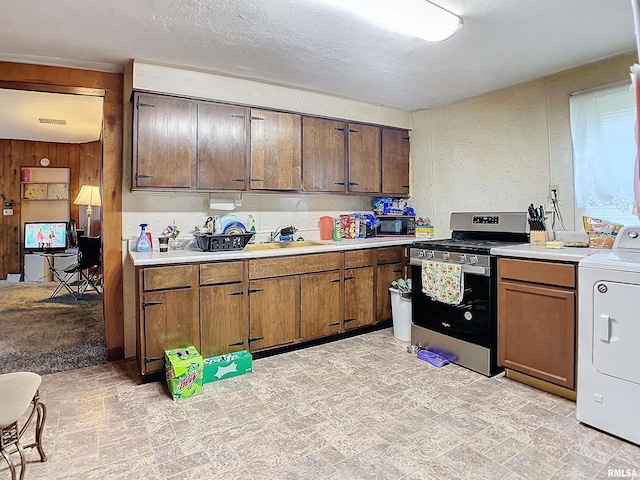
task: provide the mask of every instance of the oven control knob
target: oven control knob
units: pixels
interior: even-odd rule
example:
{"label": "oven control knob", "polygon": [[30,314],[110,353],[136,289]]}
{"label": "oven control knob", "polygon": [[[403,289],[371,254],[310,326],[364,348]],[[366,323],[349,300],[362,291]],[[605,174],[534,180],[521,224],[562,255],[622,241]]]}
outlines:
{"label": "oven control knob", "polygon": [[470,262],[471,264],[475,264],[478,263],[478,257],[474,255],[470,257]]}
{"label": "oven control knob", "polygon": [[467,255],[463,254],[459,255],[459,262],[462,263],[468,262],[467,261]]}
{"label": "oven control knob", "polygon": [[433,251],[429,251],[431,252],[427,252],[427,258],[434,258],[435,254]]}
{"label": "oven control knob", "polygon": [[638,237],[638,232],[634,230],[630,230],[628,233],[628,237],[634,239]]}
{"label": "oven control knob", "polygon": [[450,254],[446,252],[442,254],[442,259],[445,260],[449,260],[450,258]]}
{"label": "oven control knob", "polygon": [[425,257],[425,252],[423,251],[419,251],[418,253],[418,257],[422,258]]}

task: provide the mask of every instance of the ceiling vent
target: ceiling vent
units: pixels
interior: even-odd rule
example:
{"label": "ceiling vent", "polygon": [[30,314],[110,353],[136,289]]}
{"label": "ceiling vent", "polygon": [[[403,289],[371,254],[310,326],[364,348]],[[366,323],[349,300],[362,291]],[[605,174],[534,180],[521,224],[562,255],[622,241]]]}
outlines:
{"label": "ceiling vent", "polygon": [[67,125],[66,120],[55,119],[43,118],[39,118],[39,122],[42,124],[48,124],[63,125]]}

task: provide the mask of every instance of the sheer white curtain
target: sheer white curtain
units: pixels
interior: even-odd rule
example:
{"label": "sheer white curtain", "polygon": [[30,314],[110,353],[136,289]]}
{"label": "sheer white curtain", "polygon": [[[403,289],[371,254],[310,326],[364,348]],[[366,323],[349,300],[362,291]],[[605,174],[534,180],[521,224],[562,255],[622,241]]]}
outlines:
{"label": "sheer white curtain", "polygon": [[635,93],[628,84],[570,96],[570,116],[574,156],[574,176],[575,198],[578,209],[577,215],[587,215],[624,224],[638,223],[638,219],[634,214],[634,173],[637,151],[635,139],[635,124],[636,120]]}

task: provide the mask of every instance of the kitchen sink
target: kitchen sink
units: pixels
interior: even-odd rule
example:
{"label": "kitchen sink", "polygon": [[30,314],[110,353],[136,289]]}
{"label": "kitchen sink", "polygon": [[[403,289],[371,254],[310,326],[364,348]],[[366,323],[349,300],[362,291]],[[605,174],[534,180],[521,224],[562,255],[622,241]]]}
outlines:
{"label": "kitchen sink", "polygon": [[256,244],[250,244],[245,246],[243,250],[250,251],[270,250],[279,249],[285,249],[306,247],[325,246],[331,246],[333,245],[325,242],[314,241],[312,240],[303,240],[305,241],[283,242],[272,242]]}

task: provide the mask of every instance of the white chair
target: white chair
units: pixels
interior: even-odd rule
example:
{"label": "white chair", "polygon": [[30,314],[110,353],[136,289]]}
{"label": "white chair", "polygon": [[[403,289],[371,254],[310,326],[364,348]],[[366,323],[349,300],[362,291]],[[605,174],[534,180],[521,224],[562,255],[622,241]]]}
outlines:
{"label": "white chair", "polygon": [[[46,418],[46,407],[39,399],[39,387],[41,383],[41,376],[31,372],[16,372],[0,375],[0,452],[9,465],[12,480],[17,480],[16,466],[13,462],[11,455],[17,453],[20,458],[20,480],[25,478],[26,461],[24,448],[37,448],[41,462],[45,462],[47,458],[42,446],[42,435]],[[20,442],[31,422],[37,414],[35,429],[35,442],[25,445]],[[18,428],[18,422],[31,406],[31,411],[22,428]]]}

